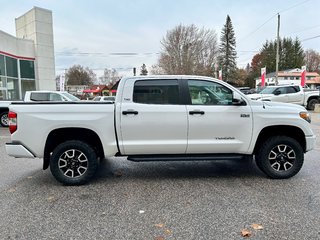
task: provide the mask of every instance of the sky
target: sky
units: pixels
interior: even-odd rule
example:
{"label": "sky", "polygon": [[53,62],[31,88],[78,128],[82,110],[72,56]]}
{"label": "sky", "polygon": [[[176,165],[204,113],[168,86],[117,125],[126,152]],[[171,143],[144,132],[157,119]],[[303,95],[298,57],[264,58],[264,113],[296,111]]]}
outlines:
{"label": "sky", "polygon": [[277,32],[277,13],[280,13],[280,37],[287,37],[298,38],[301,42],[304,49],[313,49],[320,53],[320,20],[319,16],[320,0],[168,0],[98,0],[94,1],[76,0],[66,0],[62,1],[56,0],[0,0],[0,30],[15,36],[15,18],[21,16],[35,6],[51,10],[53,15],[53,22],[56,74],[60,74],[70,67],[76,64],[91,68],[100,77],[105,68],[117,70],[121,75],[126,76],[132,75],[132,68],[136,66],[138,74],[143,63],[150,69],[152,65],[156,64],[161,50],[161,40],[165,37],[167,32],[180,24],[187,25],[194,24],[198,27],[213,30],[217,33],[218,40],[228,14],[230,16],[236,36],[237,64],[239,68],[244,68],[252,59],[266,41],[275,39]]}

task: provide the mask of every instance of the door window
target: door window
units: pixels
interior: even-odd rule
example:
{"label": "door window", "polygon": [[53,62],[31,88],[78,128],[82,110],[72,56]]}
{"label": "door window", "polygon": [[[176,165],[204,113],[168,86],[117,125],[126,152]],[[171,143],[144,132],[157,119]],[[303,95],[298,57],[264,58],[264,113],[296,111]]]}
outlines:
{"label": "door window", "polygon": [[179,104],[179,89],[178,80],[142,80],[140,81],[136,81],[134,86],[133,99],[134,103],[155,104]]}
{"label": "door window", "polygon": [[233,98],[232,92],[230,89],[222,85],[215,82],[205,81],[193,80],[189,80],[188,82],[189,92],[191,100],[192,105],[231,105],[232,103],[232,96]]}

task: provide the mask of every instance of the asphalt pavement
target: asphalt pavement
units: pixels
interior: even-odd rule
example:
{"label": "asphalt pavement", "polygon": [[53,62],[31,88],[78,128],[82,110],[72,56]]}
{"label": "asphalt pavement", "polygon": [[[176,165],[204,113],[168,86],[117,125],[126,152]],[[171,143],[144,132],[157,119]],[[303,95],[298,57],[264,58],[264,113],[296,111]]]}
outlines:
{"label": "asphalt pavement", "polygon": [[87,186],[67,187],[57,183],[48,170],[42,171],[42,159],[13,159],[5,154],[4,143],[10,139],[6,129],[0,129],[0,239],[149,239],[159,240],[170,239],[243,239],[240,231],[247,230],[251,234],[250,239],[320,239],[320,113],[312,113],[312,127],[318,136],[316,149],[306,154],[304,166],[295,177],[285,180],[271,180],[261,173],[252,161],[174,162],[135,163],[127,161],[123,158],[114,158],[103,161],[96,177]]}

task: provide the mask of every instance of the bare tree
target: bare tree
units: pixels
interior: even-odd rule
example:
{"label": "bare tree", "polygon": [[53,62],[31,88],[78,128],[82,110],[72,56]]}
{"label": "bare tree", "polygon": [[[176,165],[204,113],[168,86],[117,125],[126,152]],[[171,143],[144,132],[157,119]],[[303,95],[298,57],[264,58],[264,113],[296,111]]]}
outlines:
{"label": "bare tree", "polygon": [[308,71],[313,72],[315,72],[320,73],[320,54],[314,50],[313,49],[309,49],[305,51],[305,63]]}
{"label": "bare tree", "polygon": [[163,69],[158,65],[160,64],[155,64],[151,66],[151,70],[150,71],[151,75],[164,75],[165,73]]}
{"label": "bare tree", "polygon": [[89,68],[88,67],[84,68],[83,66],[79,65],[74,65],[68,69],[66,74],[67,84],[70,85],[91,85],[96,79],[96,74]]}
{"label": "bare tree", "polygon": [[180,25],[167,32],[166,37],[161,41],[162,49],[158,62],[159,67],[167,74],[183,74],[212,75],[213,71],[212,66],[216,61],[218,50],[217,37],[215,31],[197,28],[195,25],[186,26]]}
{"label": "bare tree", "polygon": [[121,78],[116,70],[117,69],[111,69],[105,68],[104,71],[103,76],[99,77],[99,81],[100,83],[112,86]]}

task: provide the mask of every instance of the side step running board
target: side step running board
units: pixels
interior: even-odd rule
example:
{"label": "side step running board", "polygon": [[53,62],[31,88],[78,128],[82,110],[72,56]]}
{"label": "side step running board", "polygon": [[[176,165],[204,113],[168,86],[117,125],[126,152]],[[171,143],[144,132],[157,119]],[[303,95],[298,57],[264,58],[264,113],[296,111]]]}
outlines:
{"label": "side step running board", "polygon": [[235,154],[216,154],[212,155],[206,154],[198,154],[194,155],[134,155],[128,156],[128,160],[137,162],[150,161],[194,161],[213,160],[238,160],[242,159],[242,158],[247,155]]}

